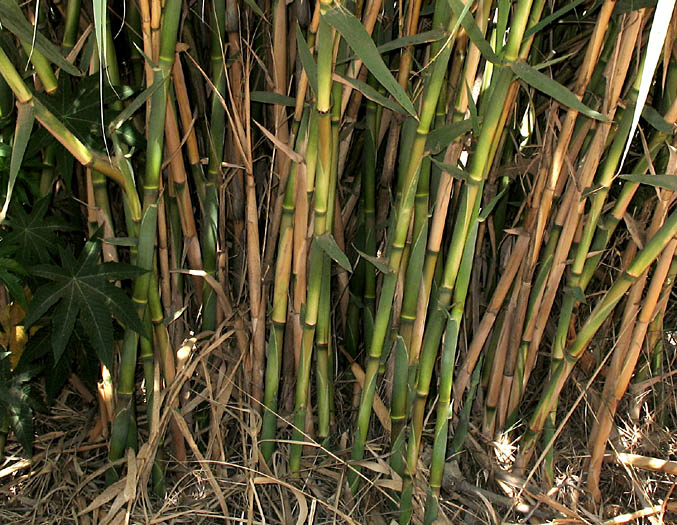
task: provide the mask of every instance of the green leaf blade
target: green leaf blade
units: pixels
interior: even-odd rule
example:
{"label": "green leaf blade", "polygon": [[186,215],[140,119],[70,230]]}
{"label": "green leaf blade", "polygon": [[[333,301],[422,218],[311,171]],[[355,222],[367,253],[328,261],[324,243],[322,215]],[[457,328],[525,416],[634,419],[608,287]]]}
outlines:
{"label": "green leaf blade", "polygon": [[327,233],[316,237],[314,240],[323,251],[333,260],[348,272],[352,272],[352,267],[348,258],[345,254],[339,247],[331,234]]}
{"label": "green leaf blade", "polygon": [[654,175],[646,174],[624,174],[619,177],[625,180],[638,183],[666,189],[677,192],[677,174],[658,174]]}
{"label": "green leaf blade", "polygon": [[24,104],[19,104],[18,108],[16,125],[11,157],[8,183],[4,205],[0,213],[0,224],[5,220],[16,180],[22,163],[28,142],[30,138],[33,125],[35,119],[32,105]]}
{"label": "green leaf blade", "polygon": [[355,16],[344,8],[340,7],[333,7],[329,9],[323,9],[321,15],[325,21],[340,33],[367,68],[381,84],[411,116],[416,117],[416,111],[411,101],[385,64],[369,33]]}
{"label": "green leaf blade", "polygon": [[523,62],[514,62],[509,65],[515,75],[531,86],[555,99],[566,106],[571,108],[591,118],[605,122],[609,122],[608,118],[600,113],[590,108],[582,102],[567,88],[546,75],[536,70]]}
{"label": "green leaf blade", "polygon": [[85,330],[94,349],[101,362],[107,367],[112,367],[113,355],[113,330],[112,321],[106,306],[97,299],[86,295],[81,304],[81,321],[86,329]]}
{"label": "green leaf blade", "polygon": [[79,303],[72,287],[62,296],[62,300],[56,309],[52,321],[52,325],[56,328],[52,332],[52,347],[55,363],[60,360],[73,330],[79,309]]}

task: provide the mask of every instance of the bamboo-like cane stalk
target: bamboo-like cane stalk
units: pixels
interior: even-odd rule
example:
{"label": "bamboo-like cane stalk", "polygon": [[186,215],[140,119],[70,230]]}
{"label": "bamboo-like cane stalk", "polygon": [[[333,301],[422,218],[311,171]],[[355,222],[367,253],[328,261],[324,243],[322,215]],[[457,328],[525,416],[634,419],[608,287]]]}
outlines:
{"label": "bamboo-like cane stalk", "polygon": [[65,19],[65,24],[62,45],[64,52],[69,53],[73,48],[77,39],[77,34],[80,16],[81,0],[69,0],[67,3]]}
{"label": "bamboo-like cane stalk", "polygon": [[[331,316],[331,261],[327,258],[324,263],[318,315],[316,339],[317,356],[316,360],[317,400],[317,412],[318,416],[317,437],[322,442],[326,442],[330,432],[331,416],[334,412],[333,387],[333,371],[331,367],[333,347],[332,343]],[[327,231],[333,233],[334,218],[336,209],[336,190],[338,175],[340,100],[342,85],[336,81],[332,87],[331,131],[332,135],[331,169],[329,185],[327,219]],[[338,41],[339,48],[345,48],[345,42]]]}
{"label": "bamboo-like cane stalk", "polygon": [[[331,174],[332,141],[331,122],[331,106],[333,47],[332,29],[321,15],[317,35],[317,71],[318,89],[316,106],[318,126],[318,152],[317,177],[314,194],[314,238],[323,235],[327,230],[327,213],[329,205]],[[317,323],[323,271],[326,256],[315,241],[311,246],[310,265],[308,277],[305,315],[297,375],[293,437],[289,455],[289,463],[291,472],[295,473],[299,472],[307,408],[313,342]],[[321,0],[321,8],[322,12],[331,7],[333,1]]]}
{"label": "bamboo-like cane stalk", "polygon": [[[390,320],[397,279],[411,219],[420,169],[420,162],[423,155],[427,136],[435,114],[438,100],[451,52],[451,37],[449,45],[441,50],[431,68],[430,76],[426,80],[416,133],[406,169],[402,170],[403,180],[397,184],[401,189],[401,199],[396,214],[396,219],[393,223],[388,258],[389,272],[384,278],[374,324],[374,331],[368,349],[368,358],[365,373],[365,382],[361,397],[357,427],[353,444],[352,460],[362,460],[370,420],[378,370]],[[348,477],[351,490],[355,493],[358,487],[360,479],[355,471],[350,471]],[[436,2],[436,17],[444,17],[443,0]],[[455,34],[457,29],[456,18],[452,16],[448,29]]]}
{"label": "bamboo-like cane stalk", "polygon": [[[428,324],[422,347],[416,389],[416,396],[412,416],[412,430],[407,451],[407,468],[403,486],[401,523],[409,523],[413,480],[417,465],[424,413],[434,363],[444,326],[445,309],[449,306],[458,274],[463,253],[471,226],[478,218],[481,192],[486,174],[492,163],[495,150],[495,143],[500,136],[506,112],[504,105],[511,102],[508,93],[513,77],[510,69],[504,68],[497,75],[475,152],[471,159],[468,182],[463,185],[449,251],[443,273],[443,277],[435,301],[435,306]],[[518,57],[523,34],[526,29],[533,2],[526,0],[520,0],[513,15],[513,22],[505,49],[505,60],[514,61]]]}
{"label": "bamboo-like cane stalk", "polygon": [[468,284],[473,267],[473,257],[475,253],[475,245],[479,223],[476,222],[473,226],[463,254],[458,279],[458,285],[455,289],[452,308],[446,324],[444,343],[440,361],[440,377],[435,430],[429,480],[430,490],[426,504],[426,515],[432,517],[431,524],[436,518],[441,486],[446,458],[449,421],[452,414],[450,403],[457,343],[460,330],[461,321],[464,314]]}
{"label": "bamboo-like cane stalk", "polygon": [[[549,176],[539,210],[534,244],[537,250],[540,246],[543,234],[550,211],[554,194],[571,138],[578,113],[575,109],[569,108],[553,155]],[[591,77],[600,52],[611,15],[616,4],[614,0],[607,0],[602,6],[582,64],[578,71],[577,81],[573,91],[576,96],[582,99]]]}
{"label": "bamboo-like cane stalk", "polygon": [[677,212],[673,212],[666,220],[664,224],[637,255],[629,266],[615,282],[595,308],[579,332],[576,338],[568,349],[563,359],[544,388],[542,397],[534,413],[530,419],[528,428],[525,432],[520,443],[520,450],[515,465],[517,469],[524,469],[532,456],[535,443],[542,430],[548,414],[554,401],[558,396],[574,366],[601,325],[606,320],[625,293],[659,255],[677,233]]}
{"label": "bamboo-like cane stalk", "polygon": [[[292,165],[287,183],[279,236],[275,274],[275,282],[270,334],[268,344],[265,380],[266,384],[264,400],[265,410],[263,414],[263,423],[261,435],[261,447],[264,460],[269,461],[275,447],[274,439],[277,425],[278,392],[284,344],[284,335],[287,318],[287,307],[292,258],[295,202],[296,190],[296,165]],[[308,123],[308,112],[306,112],[297,140],[299,144],[305,139],[305,129]]]}
{"label": "bamboo-like cane stalk", "polygon": [[[164,146],[164,130],[168,87],[167,83],[174,60],[181,6],[180,0],[168,0],[166,4],[162,32],[162,38],[158,61],[160,66],[155,72],[153,81],[166,83],[152,95],[148,133],[146,167],[143,189],[143,203],[144,215],[138,234],[138,253],[136,264],[143,269],[153,271],[154,247],[157,229],[157,203]],[[109,449],[109,460],[115,461],[123,456],[128,437],[131,433],[133,407],[132,396],[137,356],[138,335],[131,330],[127,329],[124,336],[118,383],[118,406]],[[135,279],[133,290],[133,300],[137,306],[139,317],[143,320],[148,298],[148,291],[151,280],[150,272]]]}
{"label": "bamboo-like cane stalk", "polygon": [[[225,71],[226,13],[226,2],[215,2],[212,8],[211,58],[213,90],[211,104],[209,146],[209,161],[204,189],[202,236],[201,245],[204,271],[213,276],[216,276],[217,264],[218,238],[218,185],[221,172],[221,165],[223,157],[223,147],[225,140],[225,110],[221,101],[225,95],[226,83]],[[216,326],[217,312],[216,295],[212,287],[206,286],[203,289],[203,317],[202,326],[204,330],[214,330]]]}
{"label": "bamboo-like cane stalk", "polygon": [[[591,458],[588,473],[588,486],[595,500],[599,501],[602,497],[598,487],[603,454],[611,428],[618,403],[624,394],[636,365],[648,326],[655,311],[659,296],[672,262],[676,243],[674,239],[662,253],[651,281],[638,318],[635,323],[636,305],[640,301],[645,282],[648,277],[648,271],[634,284],[626,305],[626,310],[620,332],[621,336],[615,348],[613,357],[609,367],[600,405],[591,438]],[[654,209],[654,216],[647,235],[653,236],[662,223],[673,199],[673,192],[669,190],[661,190],[658,203]],[[677,155],[672,150],[666,171],[671,174],[677,166]],[[627,333],[627,341],[621,340]]]}
{"label": "bamboo-like cane stalk", "polygon": [[673,263],[677,239],[673,239],[663,251],[659,259],[633,332],[628,350],[624,352],[625,358],[614,376],[609,375],[606,382],[592,435],[594,436],[591,447],[591,456],[587,479],[588,487],[595,500],[600,501],[602,496],[599,487],[600,472],[607,440],[611,431],[613,420],[617,407],[629,384],[637,363],[648,327],[655,310],[664,283]]}

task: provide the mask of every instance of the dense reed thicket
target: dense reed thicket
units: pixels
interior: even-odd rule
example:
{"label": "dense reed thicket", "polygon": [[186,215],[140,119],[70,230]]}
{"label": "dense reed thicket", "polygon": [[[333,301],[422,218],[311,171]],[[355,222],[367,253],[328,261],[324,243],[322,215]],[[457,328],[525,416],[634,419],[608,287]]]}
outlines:
{"label": "dense reed thicket", "polygon": [[[108,484],[124,477],[124,458],[148,439],[153,491],[161,497],[176,461],[225,461],[228,418],[241,417],[249,430],[239,436],[252,469],[282,468],[293,483],[310,475],[321,457],[340,460],[351,495],[374,486],[367,460],[376,457],[386,478],[384,505],[400,523],[441,521],[440,497],[445,472],[472,439],[517,445],[501,465],[518,479],[556,485],[558,436],[573,432],[584,448],[590,502],[604,500],[599,481],[607,451],[622,452],[614,429],[616,413],[674,431],[674,394],[663,386],[673,364],[676,325],[671,294],[677,267],[677,212],[672,210],[677,186],[677,83],[674,2],[608,0],[564,2],[537,0],[282,1],[76,0],[19,3],[0,0],[0,169],[4,205],[0,219],[0,272],[4,346],[0,408],[2,439],[13,434],[30,453],[39,378],[44,376],[47,397],[52,399],[69,377],[98,392],[99,411],[93,435],[109,441]],[[585,397],[590,428],[571,424]],[[503,482],[501,486],[517,507],[522,491]],[[227,405],[232,395],[239,400],[237,417]]]}

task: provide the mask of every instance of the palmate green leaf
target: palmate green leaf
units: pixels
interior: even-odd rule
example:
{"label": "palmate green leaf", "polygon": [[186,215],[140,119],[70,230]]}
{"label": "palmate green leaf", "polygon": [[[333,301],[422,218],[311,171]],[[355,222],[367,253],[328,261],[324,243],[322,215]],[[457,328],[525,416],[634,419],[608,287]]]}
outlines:
{"label": "palmate green leaf", "polygon": [[[80,80],[74,93],[70,94],[64,84],[70,80],[65,76],[59,79],[59,88],[55,94],[49,95],[40,93],[36,94],[41,103],[77,136],[84,140],[93,134],[100,135],[102,127],[101,120],[101,104],[105,107],[118,100],[124,100],[133,94],[133,90],[127,86],[119,86],[114,88],[110,86],[108,80],[104,78],[101,87],[99,84],[101,76],[95,73]],[[105,121],[112,116],[106,111]]]}
{"label": "palmate green leaf", "polygon": [[24,383],[34,377],[30,373],[15,374],[10,370],[9,361],[9,352],[0,352],[0,417],[8,416],[10,428],[28,456],[32,455],[33,433],[32,414],[30,395],[30,386]]}
{"label": "palmate green leaf", "polygon": [[111,318],[113,314],[121,323],[147,338],[145,328],[136,314],[136,308],[126,293],[108,281],[138,277],[145,272],[141,269],[127,264],[110,262],[102,264],[96,264],[100,250],[100,240],[88,241],[77,261],[67,249],[61,249],[61,266],[41,265],[32,268],[32,274],[52,282],[37,289],[25,320],[26,327],[38,322],[56,303],[56,307],[52,321],[53,332],[52,347],[55,362],[59,362],[73,331],[76,319],[80,321],[98,357],[107,367],[112,365],[113,327]]}
{"label": "palmate green leaf", "polygon": [[24,321],[26,327],[30,327],[43,317],[52,306],[58,302],[67,289],[69,285],[62,283],[56,283],[38,288],[32,298],[27,315]]}
{"label": "palmate green leaf", "polygon": [[332,259],[343,268],[349,272],[352,272],[352,268],[347,256],[345,254],[339,247],[331,234],[326,233],[315,238],[314,240],[323,251]]}
{"label": "palmate green leaf", "polygon": [[632,182],[636,182],[638,183],[666,189],[677,192],[677,174],[658,174],[654,175],[648,174],[624,174],[619,177]]}
{"label": "palmate green leaf", "polygon": [[52,346],[55,363],[61,359],[64,350],[73,330],[80,306],[75,292],[74,287],[69,286],[61,296],[61,300],[59,304],[56,308],[52,320],[52,324],[54,328],[52,338]]}
{"label": "palmate green leaf", "polygon": [[525,63],[520,61],[512,63],[509,66],[517,77],[521,79],[531,86],[555,99],[559,102],[566,106],[576,110],[585,115],[591,118],[605,122],[610,121],[607,117],[583,104],[570,90],[550,77],[536,70]]}
{"label": "palmate green leaf", "polygon": [[23,400],[17,399],[14,405],[9,407],[9,422],[16,438],[22,446],[25,452],[29,457],[32,456],[33,434],[33,415],[30,406]]}
{"label": "palmate green leaf", "polygon": [[19,361],[12,374],[15,375],[33,367],[35,363],[50,352],[51,331],[47,329],[41,328],[29,338],[23,352],[20,357]]}
{"label": "palmate green leaf", "polygon": [[[83,294],[83,299],[80,311],[81,314],[80,321],[85,329],[92,345],[102,363],[107,367],[112,366],[113,334],[113,329],[111,317],[105,304],[100,302],[98,298],[94,300],[91,296]],[[140,323],[138,332],[146,334],[144,328]]]}
{"label": "palmate green leaf", "polygon": [[26,273],[24,269],[16,259],[17,246],[13,244],[8,244],[4,239],[0,241],[0,282],[4,283],[13,299],[17,301],[25,307],[27,305],[23,289],[23,283],[22,278]]}
{"label": "palmate green leaf", "polygon": [[20,204],[12,207],[6,223],[12,230],[3,238],[4,243],[17,245],[16,259],[25,267],[40,262],[48,262],[57,251],[58,247],[62,244],[56,234],[57,231],[69,231],[74,229],[63,221],[53,217],[45,217],[49,206],[50,197],[48,196],[37,201],[28,215]]}
{"label": "palmate green leaf", "polygon": [[26,307],[26,302],[23,290],[23,284],[21,280],[3,267],[3,259],[0,259],[0,282],[4,283],[8,290],[11,297]]}
{"label": "palmate green leaf", "polygon": [[46,59],[70,74],[76,76],[81,76],[81,72],[77,68],[67,61],[56,47],[44,36],[38,31],[34,31],[33,27],[28,21],[19,7],[14,0],[0,0],[0,21],[4,27],[25,42],[34,43],[36,49],[45,56]]}
{"label": "palmate green leaf", "polygon": [[321,15],[325,21],[340,33],[367,68],[381,84],[411,116],[416,117],[416,111],[410,99],[391,73],[382,58],[372,39],[362,24],[354,15],[341,6],[322,10]]}
{"label": "palmate green leaf", "polygon": [[19,104],[18,108],[15,132],[13,142],[8,184],[4,204],[0,213],[0,224],[5,220],[17,176],[22,163],[34,121],[33,105]]}

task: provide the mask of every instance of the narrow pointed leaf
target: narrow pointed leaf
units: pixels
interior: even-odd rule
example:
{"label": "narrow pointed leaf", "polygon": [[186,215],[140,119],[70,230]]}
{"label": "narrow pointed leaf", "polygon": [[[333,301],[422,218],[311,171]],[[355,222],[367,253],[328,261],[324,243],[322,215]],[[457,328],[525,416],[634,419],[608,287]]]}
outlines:
{"label": "narrow pointed leaf", "polygon": [[573,109],[591,118],[605,122],[610,121],[607,117],[583,104],[569,89],[523,62],[514,62],[509,65],[515,75],[531,86],[544,93],[552,97],[564,105]]}
{"label": "narrow pointed leaf", "polygon": [[434,129],[429,134],[426,143],[426,147],[429,152],[435,154],[440,152],[457,139],[472,129],[472,122],[470,118],[462,121],[456,122],[449,125]]}
{"label": "narrow pointed leaf", "polygon": [[470,183],[470,177],[468,173],[457,167],[449,164],[442,163],[431,157],[431,161],[442,170],[447,172],[453,177],[464,181]]}
{"label": "narrow pointed leaf", "polygon": [[116,130],[126,121],[134,115],[158,89],[164,85],[167,78],[163,81],[153,82],[153,84],[140,93],[124,110],[120,112],[116,118],[110,123],[108,127],[111,132]]}
{"label": "narrow pointed leaf", "polygon": [[561,8],[550,15],[544,18],[538,23],[526,30],[523,37],[523,41],[526,40],[541,30],[554,21],[559,20],[568,12],[574,9],[585,0],[574,0],[574,1],[566,4]]}
{"label": "narrow pointed leaf", "polygon": [[2,210],[0,212],[0,224],[4,222],[9,206],[16,179],[20,169],[33,126],[34,120],[34,113],[32,105],[24,104],[18,104],[17,118],[13,142],[8,183],[5,200]]}
{"label": "narrow pointed leaf", "polygon": [[317,65],[313,57],[309,47],[298,23],[296,25],[296,33],[297,47],[301,63],[306,73],[311,90],[317,95],[318,88],[317,83]]}
{"label": "narrow pointed leaf", "polygon": [[340,249],[332,235],[328,233],[326,233],[315,238],[314,240],[323,251],[333,260],[343,268],[349,272],[352,272],[352,267],[345,253]]}
{"label": "narrow pointed leaf", "polygon": [[138,243],[138,238],[134,237],[116,237],[112,238],[107,238],[103,239],[103,242],[116,246],[131,247],[136,247]]}
{"label": "narrow pointed leaf", "polygon": [[382,58],[372,39],[358,19],[343,7],[333,7],[322,12],[322,16],[328,24],[335,28],[348,43],[367,68],[381,84],[410,115],[416,117],[416,112],[410,99],[391,73]]}
{"label": "narrow pointed leaf", "polygon": [[105,54],[106,32],[106,0],[92,0],[92,2],[96,41],[98,52],[100,68],[105,65]]}
{"label": "narrow pointed leaf", "polygon": [[272,104],[291,107],[295,107],[296,99],[292,97],[273,92],[265,91],[252,91],[249,95],[252,102],[264,103],[265,104]]}
{"label": "narrow pointed leaf", "polygon": [[101,278],[105,278],[107,280],[116,280],[133,279],[149,271],[137,266],[124,263],[112,262],[108,262],[97,265],[98,269],[96,275]]}
{"label": "narrow pointed leaf", "polygon": [[484,58],[488,61],[497,65],[501,65],[502,61],[494,52],[490,45],[484,37],[481,31],[475,22],[474,18],[470,15],[467,6],[473,2],[464,3],[459,0],[447,0],[454,13],[459,19],[461,24],[465,30],[473,44],[477,47]]}
{"label": "narrow pointed leaf", "polygon": [[355,249],[360,256],[370,263],[377,269],[381,272],[385,274],[392,273],[389,266],[386,261],[370,255],[356,248]]}
{"label": "narrow pointed leaf", "polygon": [[263,11],[261,9],[254,0],[245,0],[246,4],[251,8],[253,12],[262,18],[265,18],[264,15]]}
{"label": "narrow pointed leaf", "polygon": [[654,107],[650,106],[645,106],[642,112],[642,117],[655,129],[664,133],[669,134],[673,134],[675,131],[675,126],[667,122],[664,118]]}
{"label": "narrow pointed leaf", "polygon": [[[381,55],[394,50],[409,46],[413,46],[426,43],[434,42],[446,37],[450,34],[440,28],[398,38],[378,46],[377,49]],[[355,58],[355,55],[337,61],[338,64],[349,62]]]}
{"label": "narrow pointed leaf", "polygon": [[659,174],[655,175],[645,174],[626,174],[624,175],[620,175],[620,178],[630,181],[666,189],[677,192],[677,174]]}
{"label": "narrow pointed leaf", "polygon": [[479,216],[479,222],[484,222],[491,213],[500,200],[505,194],[509,187],[507,185],[502,191],[497,194],[481,212]]}
{"label": "narrow pointed leaf", "polygon": [[562,56],[549,60],[542,62],[535,66],[533,68],[539,71],[555,65],[560,62],[567,60],[576,55],[576,52],[572,52]]}
{"label": "narrow pointed leaf", "polygon": [[68,62],[56,47],[43,35],[38,31],[34,31],[33,27],[28,21],[19,7],[14,0],[0,0],[0,21],[3,26],[22,40],[27,42],[34,43],[36,49],[45,56],[46,59],[70,74],[76,76],[81,76],[81,72],[72,64]]}
{"label": "narrow pointed leaf", "polygon": [[350,86],[359,91],[368,99],[380,105],[400,114],[407,115],[407,113],[401,106],[379,92],[368,84],[357,79],[347,77],[335,73],[333,78],[342,83]]}
{"label": "narrow pointed leaf", "polygon": [[377,47],[378,51],[382,54],[399,48],[433,42],[440,40],[448,36],[446,31],[439,29],[435,29],[395,39]]}
{"label": "narrow pointed leaf", "polygon": [[466,87],[468,103],[468,108],[470,113],[473,132],[475,137],[479,137],[480,131],[478,113],[476,105],[473,96],[472,91],[466,82]]}

